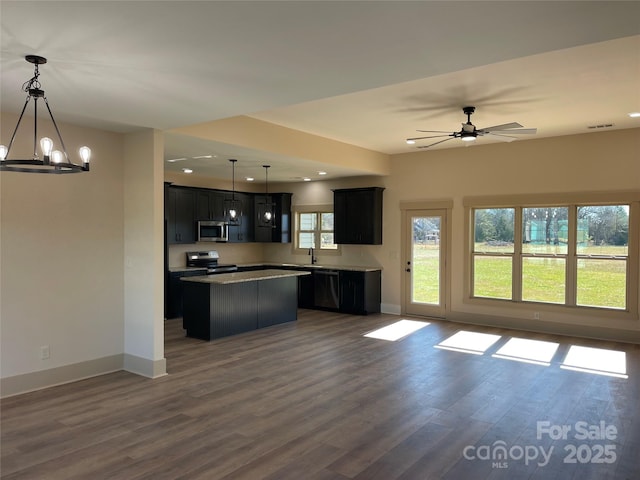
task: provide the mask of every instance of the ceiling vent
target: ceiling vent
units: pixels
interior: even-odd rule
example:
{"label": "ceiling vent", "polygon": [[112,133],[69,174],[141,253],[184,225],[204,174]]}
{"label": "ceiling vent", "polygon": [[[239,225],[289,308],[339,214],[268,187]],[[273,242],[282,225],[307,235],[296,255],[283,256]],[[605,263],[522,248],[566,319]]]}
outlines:
{"label": "ceiling vent", "polygon": [[607,123],[605,124],[591,125],[586,128],[591,129],[599,129],[610,128],[614,126],[614,124],[612,123]]}

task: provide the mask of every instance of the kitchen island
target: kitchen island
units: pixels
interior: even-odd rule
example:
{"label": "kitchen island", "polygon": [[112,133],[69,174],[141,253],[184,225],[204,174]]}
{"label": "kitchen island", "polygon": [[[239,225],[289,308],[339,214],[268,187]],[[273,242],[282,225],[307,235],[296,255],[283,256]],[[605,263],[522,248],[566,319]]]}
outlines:
{"label": "kitchen island", "polygon": [[310,274],[309,272],[288,270],[268,269],[266,270],[237,272],[213,275],[195,276],[182,278],[183,286],[183,323],[187,336],[205,340],[210,340],[253,330],[273,325],[297,320],[297,277]]}

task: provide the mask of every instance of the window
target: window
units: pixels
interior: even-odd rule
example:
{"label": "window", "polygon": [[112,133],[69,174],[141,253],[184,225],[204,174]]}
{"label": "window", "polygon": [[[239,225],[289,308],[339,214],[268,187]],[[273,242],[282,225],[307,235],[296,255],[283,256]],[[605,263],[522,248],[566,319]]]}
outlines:
{"label": "window", "polygon": [[[638,233],[631,220],[638,207],[633,201],[595,204],[568,201],[542,206],[525,203],[507,205],[502,199],[491,199],[500,206],[489,208],[478,205],[478,199],[464,199],[470,216],[470,298],[507,300],[514,302],[530,302],[577,307],[603,308],[626,311],[635,310],[638,281],[637,255]],[[630,242],[637,249],[629,249]]]}
{"label": "window", "polygon": [[327,211],[327,206],[322,209],[318,208],[317,211],[296,211],[296,248],[302,250],[312,248],[320,250],[338,250],[338,245],[334,243],[334,215],[332,211]]}

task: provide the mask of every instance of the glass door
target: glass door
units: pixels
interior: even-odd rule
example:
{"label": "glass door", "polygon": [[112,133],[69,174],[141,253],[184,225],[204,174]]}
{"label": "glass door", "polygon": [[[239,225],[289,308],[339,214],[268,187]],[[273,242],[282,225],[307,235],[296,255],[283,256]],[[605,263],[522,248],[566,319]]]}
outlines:
{"label": "glass door", "polygon": [[405,302],[404,309],[407,314],[423,316],[445,317],[446,280],[446,210],[407,210],[404,225],[406,232],[405,259],[404,263],[405,273]]}

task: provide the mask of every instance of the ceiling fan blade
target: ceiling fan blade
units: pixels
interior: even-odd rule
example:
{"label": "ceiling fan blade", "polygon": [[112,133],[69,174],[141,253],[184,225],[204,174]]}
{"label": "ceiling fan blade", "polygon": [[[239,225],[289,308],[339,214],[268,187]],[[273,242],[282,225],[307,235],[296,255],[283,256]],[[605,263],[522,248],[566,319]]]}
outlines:
{"label": "ceiling fan blade", "polygon": [[516,137],[506,136],[508,135],[499,134],[491,132],[487,132],[487,136],[494,138],[501,141],[507,142],[511,142],[518,139]]}
{"label": "ceiling fan blade", "polygon": [[432,138],[437,138],[447,136],[452,136],[452,134],[447,134],[449,135],[441,135],[431,136],[415,137],[405,139],[408,141],[413,141]]}
{"label": "ceiling fan blade", "polygon": [[438,131],[420,130],[415,130],[419,132],[430,133],[449,133],[451,132],[445,131]]}
{"label": "ceiling fan blade", "polygon": [[523,126],[516,122],[513,122],[505,124],[499,125],[478,129],[479,131],[488,132],[498,130],[504,130],[516,128],[523,128],[521,127]]}
{"label": "ceiling fan blade", "polygon": [[441,143],[451,140],[454,137],[450,138],[436,142],[432,144],[424,146],[419,146],[416,148],[428,148]]}
{"label": "ceiling fan blade", "polygon": [[520,134],[536,134],[537,132],[537,128],[519,128],[521,129],[506,130],[499,132],[494,131],[490,133],[499,133]]}

